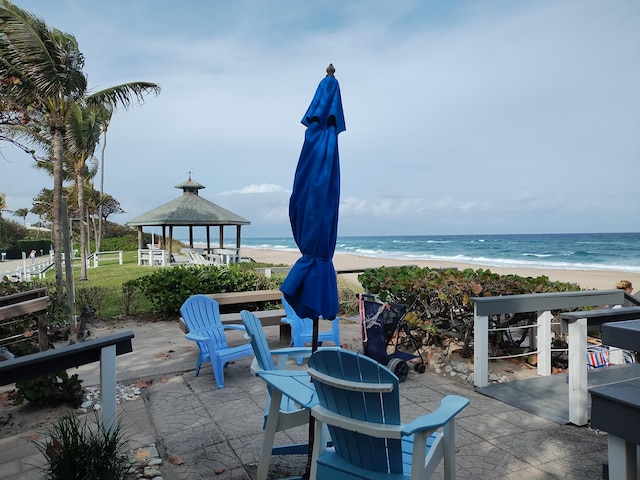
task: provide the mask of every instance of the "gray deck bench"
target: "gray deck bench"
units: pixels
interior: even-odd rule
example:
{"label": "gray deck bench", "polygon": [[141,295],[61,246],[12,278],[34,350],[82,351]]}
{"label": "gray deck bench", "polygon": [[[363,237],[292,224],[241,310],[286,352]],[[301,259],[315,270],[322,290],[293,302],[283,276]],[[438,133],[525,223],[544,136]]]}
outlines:
{"label": "gray deck bench", "polygon": [[126,331],[74,344],[23,356],[0,362],[0,385],[6,385],[19,381],[31,379],[81,365],[100,361],[100,381],[102,412],[102,425],[108,430],[116,423],[116,356],[128,353],[133,351],[131,339],[135,336],[132,331]]}
{"label": "gray deck bench", "polygon": [[[237,305],[266,302],[279,302],[282,298],[282,291],[275,289],[271,290],[258,290],[238,292],[230,292],[210,294],[205,295],[217,301],[220,306]],[[291,328],[289,324],[283,323],[280,320],[286,316],[286,312],[282,309],[275,309],[271,310],[264,310],[251,312],[261,321],[262,326],[280,326],[280,343],[288,343],[291,338]],[[221,322],[224,324],[243,324],[240,312],[233,312],[221,314]],[[180,327],[183,332],[188,333],[187,328],[182,318],[180,318]]]}
{"label": "gray deck bench", "polygon": [[[47,326],[46,321],[47,309],[49,298],[46,293],[46,289],[42,288],[8,295],[0,297],[0,325],[7,325],[23,320],[17,320],[15,318],[30,314],[36,314],[38,318],[38,331],[39,349],[42,351],[47,350],[48,346]],[[0,339],[1,345],[7,345],[24,339],[25,333],[10,338]]]}

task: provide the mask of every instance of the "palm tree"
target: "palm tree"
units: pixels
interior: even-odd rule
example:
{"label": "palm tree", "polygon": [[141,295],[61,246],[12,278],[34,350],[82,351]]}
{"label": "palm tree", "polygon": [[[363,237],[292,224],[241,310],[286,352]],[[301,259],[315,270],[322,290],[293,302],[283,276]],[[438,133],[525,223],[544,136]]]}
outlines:
{"label": "palm tree", "polygon": [[104,109],[101,113],[102,123],[102,131],[103,139],[101,152],[100,169],[100,195],[99,200],[98,223],[98,228],[95,245],[96,249],[96,253],[100,251],[102,236],[102,220],[103,216],[104,190],[104,175],[105,155],[107,135],[108,127],[109,127],[113,111],[108,105],[104,105]]}
{"label": "palm tree", "polygon": [[0,219],[2,216],[2,212],[7,208],[6,199],[6,194],[0,192]]}
{"label": "palm tree", "polygon": [[87,96],[87,78],[83,72],[84,58],[74,36],[49,27],[38,17],[16,6],[8,0],[0,0],[0,81],[2,96],[14,100],[27,111],[31,109],[41,114],[44,128],[50,133],[54,183],[53,194],[53,205],[54,262],[56,267],[56,281],[57,299],[59,306],[63,303],[61,247],[64,242],[60,226],[63,213],[61,209],[63,180],[64,140],[69,117],[78,102],[128,108],[135,100],[142,102],[144,95],[150,92],[159,93],[160,87],[154,83],[138,82],[113,87]]}
{"label": "palm tree", "polygon": [[[101,127],[101,120],[95,108],[83,107],[78,103],[74,107],[69,118],[65,139],[67,148],[67,158],[73,167],[78,203],[78,212],[83,218],[87,218],[85,200],[85,183],[88,171],[87,160],[92,159],[100,137]],[[79,280],[87,280],[87,272],[86,265],[88,248],[88,241],[85,228],[80,228],[81,271]]]}
{"label": "palm tree", "polygon": [[23,226],[27,227],[26,226],[26,217],[30,211],[26,208],[18,208],[20,209],[16,209],[13,213],[13,216],[18,217],[23,219]]}

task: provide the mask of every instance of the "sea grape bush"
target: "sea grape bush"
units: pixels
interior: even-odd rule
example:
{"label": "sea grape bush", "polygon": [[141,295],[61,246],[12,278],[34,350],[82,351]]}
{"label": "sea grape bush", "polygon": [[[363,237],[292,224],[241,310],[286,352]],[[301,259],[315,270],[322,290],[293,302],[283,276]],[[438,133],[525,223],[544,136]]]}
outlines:
{"label": "sea grape bush", "polygon": [[152,304],[154,310],[166,315],[175,315],[179,313],[179,309],[189,296],[200,293],[217,293],[271,289],[277,289],[279,285],[279,278],[269,278],[252,270],[233,265],[227,267],[209,266],[181,266],[165,269],[160,269],[149,275],[127,282],[123,286],[123,290],[129,297],[133,291],[147,298]]}
{"label": "sea grape bush", "polygon": [[384,300],[407,305],[411,313],[407,318],[411,328],[423,331],[423,338],[433,340],[438,338],[437,332],[446,331],[464,340],[464,353],[469,354],[473,331],[474,315],[472,297],[480,297],[534,293],[579,291],[580,287],[576,284],[550,281],[547,276],[525,277],[514,275],[500,275],[484,269],[439,269],[402,266],[403,267],[383,267],[375,269],[368,269],[357,277],[367,292],[378,295]]}

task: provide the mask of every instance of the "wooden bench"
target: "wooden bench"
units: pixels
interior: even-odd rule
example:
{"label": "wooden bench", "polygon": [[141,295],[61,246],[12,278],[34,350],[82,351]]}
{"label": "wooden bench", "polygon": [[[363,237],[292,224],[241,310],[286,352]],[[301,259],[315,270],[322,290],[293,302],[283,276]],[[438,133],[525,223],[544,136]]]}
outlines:
{"label": "wooden bench", "polygon": [[[228,306],[249,304],[253,303],[278,302],[282,300],[282,291],[276,289],[272,290],[261,290],[237,292],[230,292],[211,294],[205,295],[217,301],[220,306]],[[285,309],[276,309],[272,310],[261,310],[252,312],[261,322],[263,326],[280,326],[280,343],[289,344],[291,337],[291,325],[280,322],[282,318],[286,317]],[[221,313],[221,322],[224,324],[243,324],[240,312]],[[188,333],[187,328],[182,318],[180,318],[180,327],[183,332]]]}
{"label": "wooden bench", "polygon": [[154,249],[138,249],[138,265],[163,266],[163,267],[170,263],[166,250]]}
{"label": "wooden bench", "polygon": [[[39,347],[40,351],[44,351],[48,349],[48,336],[46,320],[49,298],[46,294],[46,289],[41,288],[0,297],[0,325],[7,325],[23,320],[14,320],[18,317],[30,314],[37,314],[38,318],[38,332]],[[6,345],[20,341],[33,332],[28,332],[10,338],[2,339],[2,344]]]}
{"label": "wooden bench", "polygon": [[230,292],[210,294],[205,294],[209,297],[217,301],[219,305],[234,305],[241,304],[265,302],[280,301],[282,297],[282,291],[275,289],[273,290],[258,290],[252,291]]}
{"label": "wooden bench", "polygon": [[102,424],[106,429],[110,429],[116,422],[116,356],[128,353],[133,351],[131,339],[135,336],[131,330],[71,345],[27,355],[0,362],[0,385],[6,385],[22,380],[27,380],[81,365],[100,361],[101,402]]}

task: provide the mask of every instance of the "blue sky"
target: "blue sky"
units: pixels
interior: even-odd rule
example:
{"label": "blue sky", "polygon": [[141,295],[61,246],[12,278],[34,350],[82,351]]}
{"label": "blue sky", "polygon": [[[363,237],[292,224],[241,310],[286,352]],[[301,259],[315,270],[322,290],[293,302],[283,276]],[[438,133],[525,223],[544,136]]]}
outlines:
{"label": "blue sky", "polygon": [[[75,0],[18,0],[14,3],[42,17],[49,25],[75,35],[86,58],[86,71],[92,91],[135,80],[160,83],[162,94],[114,117],[107,140],[105,190],[119,200],[127,213],[111,219],[123,223],[182,194],[174,188],[193,172],[193,179],[206,186],[200,195],[252,221],[242,234],[251,237],[289,235],[288,200],[305,131],[300,121],[328,64],[333,62],[341,89],[347,129],[339,136],[342,179],[339,235],[598,232],[639,231],[640,186],[636,173],[640,152],[640,3],[635,0],[446,1],[343,1],[243,0],[225,1],[105,0],[98,2]],[[6,145],[0,145],[0,192],[6,193],[9,209],[30,208],[32,199],[43,186],[52,187],[51,179],[31,166],[30,158]]]}

